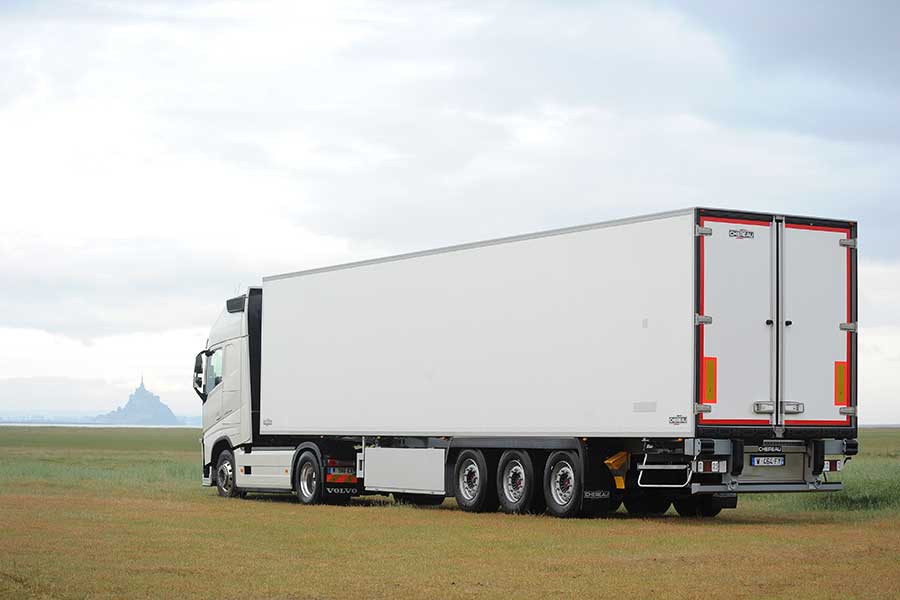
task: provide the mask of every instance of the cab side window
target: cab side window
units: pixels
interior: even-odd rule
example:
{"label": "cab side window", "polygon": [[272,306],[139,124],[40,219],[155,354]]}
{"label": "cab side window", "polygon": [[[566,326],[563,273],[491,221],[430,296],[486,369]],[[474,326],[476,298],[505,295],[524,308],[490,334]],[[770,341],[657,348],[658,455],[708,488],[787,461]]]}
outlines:
{"label": "cab side window", "polygon": [[222,363],[223,355],[222,350],[218,349],[211,355],[207,358],[206,381],[206,392],[207,394],[214,390],[222,381],[223,375],[223,367]]}

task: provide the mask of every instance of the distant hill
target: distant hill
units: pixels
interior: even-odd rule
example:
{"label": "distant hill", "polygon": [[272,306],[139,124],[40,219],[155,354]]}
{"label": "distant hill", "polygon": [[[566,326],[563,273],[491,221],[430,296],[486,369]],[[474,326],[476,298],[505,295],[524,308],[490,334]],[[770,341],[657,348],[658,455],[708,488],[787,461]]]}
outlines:
{"label": "distant hill", "polygon": [[140,385],[129,397],[128,403],[114,411],[96,417],[93,422],[105,424],[136,425],[181,425],[182,421],[176,417],[169,407],[160,401],[159,397],[146,389],[142,377]]}

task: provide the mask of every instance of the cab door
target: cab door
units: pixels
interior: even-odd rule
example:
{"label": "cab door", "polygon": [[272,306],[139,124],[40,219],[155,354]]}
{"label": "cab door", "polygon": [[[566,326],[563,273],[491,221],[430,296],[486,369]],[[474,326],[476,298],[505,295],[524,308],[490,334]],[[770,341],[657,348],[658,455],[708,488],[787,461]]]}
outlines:
{"label": "cab door", "polygon": [[782,233],[783,335],[783,372],[781,412],[785,427],[822,426],[851,426],[851,416],[847,413],[851,403],[851,363],[852,337],[855,325],[852,313],[852,280],[851,229],[810,224],[787,219]]}
{"label": "cab door", "polygon": [[698,298],[699,405],[698,426],[774,426],[776,422],[776,388],[775,335],[776,303],[773,285],[777,268],[775,252],[775,224],[771,218],[701,216],[699,221]]}

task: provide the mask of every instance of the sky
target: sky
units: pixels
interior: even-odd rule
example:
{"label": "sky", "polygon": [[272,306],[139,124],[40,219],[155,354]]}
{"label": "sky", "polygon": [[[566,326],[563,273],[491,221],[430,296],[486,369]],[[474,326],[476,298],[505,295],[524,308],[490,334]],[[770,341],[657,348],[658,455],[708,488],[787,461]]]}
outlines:
{"label": "sky", "polygon": [[856,219],[860,225],[860,423],[900,423],[900,246],[895,229],[900,217],[900,4],[893,2],[543,2],[352,2],[72,1],[8,0],[0,4],[0,340],[0,414],[98,414],[122,405],[140,378],[180,415],[197,415],[201,405],[190,389],[191,366],[226,298],[272,274],[426,248],[697,205]]}

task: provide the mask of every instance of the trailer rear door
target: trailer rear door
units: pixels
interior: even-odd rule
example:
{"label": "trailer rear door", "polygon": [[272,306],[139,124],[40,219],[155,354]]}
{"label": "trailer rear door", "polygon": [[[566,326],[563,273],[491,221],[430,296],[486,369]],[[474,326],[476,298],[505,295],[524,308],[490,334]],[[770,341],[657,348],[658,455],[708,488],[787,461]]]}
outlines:
{"label": "trailer rear door", "polygon": [[698,289],[698,403],[704,405],[697,419],[698,427],[759,428],[764,436],[774,428],[852,426],[852,417],[840,410],[853,405],[853,333],[855,329],[852,246],[853,226],[760,215],[701,214],[698,247],[699,284]]}
{"label": "trailer rear door", "polygon": [[773,258],[774,230],[770,221],[722,217],[702,217],[699,224],[711,233],[700,238],[700,314],[712,319],[712,324],[699,326],[700,361],[700,403],[708,406],[708,412],[699,414],[699,424],[753,426],[769,426],[774,424],[774,404],[772,414],[754,412],[755,403],[770,401],[774,395],[773,328],[766,323],[772,318],[774,301],[772,285],[775,267]]}
{"label": "trailer rear door", "polygon": [[851,237],[850,229],[788,222],[784,224],[782,236],[783,254],[784,362],[782,414],[786,426],[850,426],[850,416],[841,414],[840,409],[850,405],[850,362],[852,334],[848,325],[851,321],[851,249],[840,244]]}

